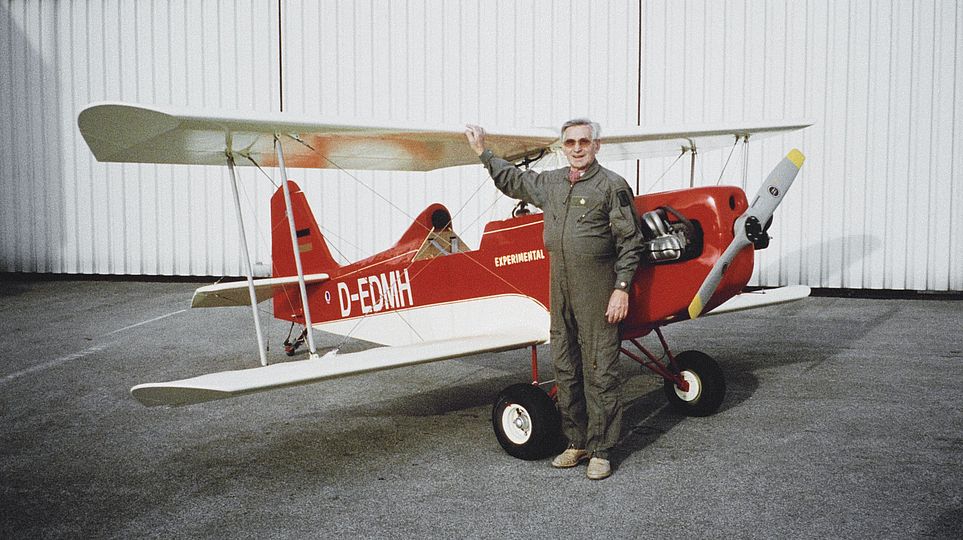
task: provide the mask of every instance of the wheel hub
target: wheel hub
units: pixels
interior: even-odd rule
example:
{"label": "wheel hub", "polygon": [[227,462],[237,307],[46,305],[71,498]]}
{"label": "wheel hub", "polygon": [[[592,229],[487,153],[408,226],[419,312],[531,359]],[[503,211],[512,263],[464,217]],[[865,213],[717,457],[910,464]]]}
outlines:
{"label": "wheel hub", "polygon": [[688,390],[684,391],[677,386],[675,388],[676,395],[682,400],[686,402],[693,402],[698,400],[702,392],[702,388],[701,379],[694,372],[687,370],[683,370],[680,375],[688,385]]}
{"label": "wheel hub", "polygon": [[521,445],[527,442],[531,438],[532,426],[531,417],[529,413],[523,406],[516,404],[511,404],[506,407],[502,413],[502,428],[506,436],[512,443]]}

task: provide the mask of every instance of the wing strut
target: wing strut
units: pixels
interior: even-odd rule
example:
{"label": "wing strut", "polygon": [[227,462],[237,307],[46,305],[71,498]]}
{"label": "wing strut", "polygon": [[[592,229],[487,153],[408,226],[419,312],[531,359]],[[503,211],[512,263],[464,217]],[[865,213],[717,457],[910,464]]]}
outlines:
{"label": "wing strut", "polygon": [[292,249],[295,260],[303,311],[305,319],[305,326],[310,355],[313,359],[318,357],[313,337],[313,329],[304,276],[293,213],[291,200],[283,154],[282,145],[279,139],[279,134],[275,132],[274,139],[281,179],[292,243]]}
{"label": "wing strut", "polygon": [[690,178],[690,188],[695,187],[695,181],[694,179],[696,167],[697,149],[694,140],[691,147],[691,155]]}
{"label": "wing strut", "polygon": [[267,366],[267,361],[263,336],[258,314],[256,293],[254,287],[253,268],[250,257],[243,221],[238,191],[234,160],[232,155],[228,152],[227,159],[228,166],[231,176],[233,193],[242,247],[244,252],[244,262],[251,302],[257,339],[260,362],[262,366]]}

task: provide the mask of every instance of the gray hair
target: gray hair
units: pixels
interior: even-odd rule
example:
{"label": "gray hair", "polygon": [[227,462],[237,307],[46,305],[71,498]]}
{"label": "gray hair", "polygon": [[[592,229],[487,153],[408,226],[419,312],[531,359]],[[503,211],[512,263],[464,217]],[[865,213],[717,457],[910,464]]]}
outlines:
{"label": "gray hair", "polygon": [[567,121],[561,126],[560,137],[564,138],[565,131],[570,127],[577,126],[590,126],[591,132],[592,140],[598,140],[601,133],[601,129],[599,123],[593,121],[587,118],[576,118]]}

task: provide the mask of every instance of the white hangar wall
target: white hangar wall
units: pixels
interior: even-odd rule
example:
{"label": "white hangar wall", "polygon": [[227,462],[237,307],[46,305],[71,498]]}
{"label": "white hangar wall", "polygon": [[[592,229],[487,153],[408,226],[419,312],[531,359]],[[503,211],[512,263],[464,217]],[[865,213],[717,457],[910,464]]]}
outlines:
{"label": "white hangar wall", "polygon": [[[640,111],[643,123],[704,122],[745,119],[811,118],[817,124],[797,134],[761,141],[749,154],[746,185],[750,197],[781,154],[796,145],[808,156],[805,165],[774,219],[771,248],[759,253],[753,283],[764,285],[807,284],[814,287],[944,291],[963,291],[963,112],[963,7],[957,1],[888,2],[813,0],[795,2],[690,0],[685,2],[649,0],[644,1]],[[730,150],[707,153],[697,165],[696,184],[716,184]],[[677,164],[653,189],[670,189],[689,184],[689,167]],[[742,185],[742,150],[734,152],[721,181]],[[672,160],[643,162],[642,177],[657,179]]]}
{"label": "white hangar wall", "polygon": [[[118,100],[202,108],[283,111],[455,124],[473,120],[490,126],[556,125],[571,116],[589,114],[606,125],[810,117],[818,123],[804,132],[734,149],[720,181],[744,185],[751,195],[772,164],[790,147],[798,146],[809,156],[802,173],[776,217],[771,248],[759,254],[753,284],[963,291],[963,186],[959,172],[962,7],[953,2],[735,1],[511,2],[239,0],[65,1],[11,0],[0,8],[0,271],[164,275],[240,275],[239,243],[226,171],[220,168],[103,164],[95,162],[76,130],[76,115],[88,102]],[[491,187],[479,166],[429,173],[395,173],[291,171],[304,188],[335,252],[345,260],[366,256],[393,243],[414,215],[434,200],[449,205],[460,233],[475,246],[485,221],[506,216],[512,204]],[[267,218],[272,182],[255,169],[241,168],[242,200],[254,258],[266,269],[271,256]],[[689,185],[688,160],[665,159],[613,165],[644,192]],[[699,154],[694,184],[716,184],[730,151]]]}
{"label": "white hangar wall", "polygon": [[0,179],[0,271],[99,274],[189,275],[237,274],[240,267],[236,220],[225,172],[217,168],[203,167],[105,164],[96,162],[76,128],[77,115],[89,102],[115,100],[203,108],[272,110],[279,97],[276,8],[266,0],[228,2],[182,0],[135,2],[119,0],[42,2],[34,0],[15,0],[0,4]]}
{"label": "white hangar wall", "polygon": [[[123,2],[118,0],[48,2],[16,0],[0,4],[0,186],[5,195],[0,203],[0,271],[164,275],[239,275],[243,266],[226,168],[105,164],[95,162],[76,129],[76,116],[90,101],[117,100],[197,108],[298,112],[461,125],[466,121],[505,126],[557,125],[571,116],[589,114],[608,124],[634,124],[637,120],[639,12],[637,0],[578,6],[555,2],[348,1],[324,2],[289,0]],[[513,203],[496,192],[480,166],[425,174],[293,171],[289,175],[303,186],[336,256],[353,260],[391,246],[424,206],[436,200],[449,205],[460,233],[470,245],[477,246],[485,220],[508,217]],[[252,167],[239,168],[249,243],[262,273],[270,270],[269,206],[273,181]],[[590,52],[604,58],[583,74],[574,69],[570,58],[585,64]],[[613,165],[626,175],[635,173],[634,162]],[[590,86],[581,82],[586,76],[602,82]],[[277,183],[277,170],[267,171]]]}
{"label": "white hangar wall", "polygon": [[[590,115],[606,125],[635,125],[637,116],[639,18],[638,2],[624,1],[586,4],[577,16],[569,2],[477,2],[473,1],[351,2],[318,3],[312,0],[288,0],[282,6],[283,89],[285,111],[461,126],[468,122],[489,126],[555,126],[574,116]],[[298,171],[296,176],[310,199],[315,215],[342,261],[366,256],[393,245],[419,212],[433,202],[445,203],[452,215],[455,228],[470,247],[477,247],[486,222],[508,217],[515,202],[495,190],[481,164],[425,173]],[[601,59],[581,75],[572,65],[587,63],[591,50]],[[635,162],[611,164],[624,175],[635,175]],[[584,77],[601,82],[592,85],[579,82]]]}

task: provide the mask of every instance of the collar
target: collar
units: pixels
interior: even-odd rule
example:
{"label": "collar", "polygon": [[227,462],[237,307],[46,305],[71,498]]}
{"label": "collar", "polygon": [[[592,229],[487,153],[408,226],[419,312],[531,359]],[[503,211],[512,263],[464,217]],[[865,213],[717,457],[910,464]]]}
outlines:
{"label": "collar", "polygon": [[568,179],[570,183],[574,184],[580,181],[588,179],[595,175],[595,174],[601,167],[595,159],[586,169],[579,170],[569,167],[569,174]]}

